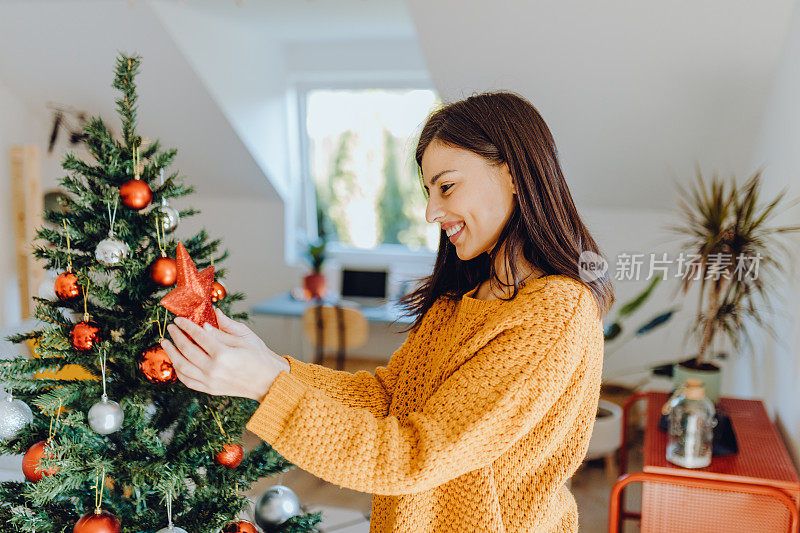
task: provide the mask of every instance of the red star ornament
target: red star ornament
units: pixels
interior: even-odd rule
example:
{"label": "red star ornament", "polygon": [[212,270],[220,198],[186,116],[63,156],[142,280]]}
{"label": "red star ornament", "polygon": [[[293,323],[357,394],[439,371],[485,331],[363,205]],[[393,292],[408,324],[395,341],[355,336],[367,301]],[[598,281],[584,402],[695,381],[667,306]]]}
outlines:
{"label": "red star ornament", "polygon": [[177,286],[161,299],[160,304],[176,315],[188,318],[200,326],[207,322],[216,328],[218,324],[212,302],[212,296],[214,276],[214,267],[210,266],[199,272],[182,243],[178,243],[176,256],[177,268]]}

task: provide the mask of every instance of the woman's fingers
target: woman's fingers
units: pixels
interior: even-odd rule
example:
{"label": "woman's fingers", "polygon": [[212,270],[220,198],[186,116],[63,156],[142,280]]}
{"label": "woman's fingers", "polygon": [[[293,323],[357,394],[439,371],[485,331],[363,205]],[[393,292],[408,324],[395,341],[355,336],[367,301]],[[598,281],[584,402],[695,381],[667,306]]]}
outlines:
{"label": "woman's fingers", "polygon": [[215,310],[221,330],[231,334],[241,336],[251,332],[248,327],[226,316],[218,307]]}
{"label": "woman's fingers", "polygon": [[190,377],[182,373],[176,369],[176,372],[180,381],[187,387],[194,390],[208,394],[210,394],[210,390],[205,384],[205,383]]}
{"label": "woman's fingers", "polygon": [[[192,341],[209,355],[214,355],[222,348],[221,344],[217,338],[209,332],[188,319],[181,317],[176,317],[174,321],[174,325],[180,328]],[[182,351],[184,347],[176,343]]]}
{"label": "woman's fingers", "polygon": [[236,347],[241,345],[242,341],[241,337],[227,333],[220,329],[214,327],[207,324],[204,328],[207,333],[216,337],[219,341],[232,347]]}
{"label": "woman's fingers", "polygon": [[171,324],[166,328],[170,334],[172,341],[182,357],[194,365],[201,369],[205,368],[210,360],[210,355],[188,337],[176,326]]}
{"label": "woman's fingers", "polygon": [[189,375],[196,379],[201,379],[204,375],[202,369],[189,360],[184,353],[168,340],[164,339],[161,343],[162,348],[164,349],[169,357],[173,367],[178,371],[184,374]]}

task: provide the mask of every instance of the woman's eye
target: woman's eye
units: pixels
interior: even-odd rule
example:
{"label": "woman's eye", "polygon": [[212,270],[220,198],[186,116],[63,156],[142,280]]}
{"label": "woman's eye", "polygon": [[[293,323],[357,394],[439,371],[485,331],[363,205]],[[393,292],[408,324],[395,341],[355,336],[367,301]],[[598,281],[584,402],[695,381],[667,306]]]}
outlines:
{"label": "woman's eye", "polygon": [[451,186],[452,188],[452,184],[446,184],[441,187],[441,192],[443,193],[447,191]]}

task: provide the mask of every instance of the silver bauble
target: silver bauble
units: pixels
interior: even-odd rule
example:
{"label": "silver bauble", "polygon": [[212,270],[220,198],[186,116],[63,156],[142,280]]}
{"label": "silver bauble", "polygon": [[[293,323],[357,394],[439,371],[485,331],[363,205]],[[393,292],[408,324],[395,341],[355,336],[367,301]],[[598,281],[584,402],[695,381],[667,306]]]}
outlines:
{"label": "silver bauble", "polygon": [[88,413],[88,421],[91,428],[100,435],[107,435],[113,433],[120,429],[124,420],[124,412],[120,405],[116,402],[103,398],[102,400],[94,404],[90,409]]}
{"label": "silver bauble", "polygon": [[187,531],[182,528],[172,525],[174,526],[162,528],[156,532],[158,533],[188,533]]}
{"label": "silver bauble", "polygon": [[175,230],[179,223],[180,218],[177,210],[167,204],[163,204],[158,208],[160,217],[163,222],[163,228],[166,234]]}
{"label": "silver bauble", "polygon": [[5,399],[0,399],[0,438],[7,440],[15,438],[18,434],[25,426],[33,421],[33,415],[29,406],[24,402],[17,399],[13,399],[10,395]]}
{"label": "silver bauble", "polygon": [[288,487],[280,485],[276,485],[269,488],[260,496],[255,505],[254,512],[254,517],[258,526],[266,530],[273,526],[278,525],[295,516],[301,514],[301,510],[299,500],[295,493]]}
{"label": "silver bauble", "polygon": [[98,244],[95,251],[95,257],[100,263],[107,267],[111,267],[116,265],[122,260],[128,257],[130,253],[130,247],[124,242],[113,236],[109,236]]}
{"label": "silver bauble", "polygon": [[40,284],[37,291],[38,297],[44,299],[52,301],[56,301],[57,297],[55,291],[55,281],[57,277],[57,273],[54,271],[49,271],[47,276],[45,278]]}

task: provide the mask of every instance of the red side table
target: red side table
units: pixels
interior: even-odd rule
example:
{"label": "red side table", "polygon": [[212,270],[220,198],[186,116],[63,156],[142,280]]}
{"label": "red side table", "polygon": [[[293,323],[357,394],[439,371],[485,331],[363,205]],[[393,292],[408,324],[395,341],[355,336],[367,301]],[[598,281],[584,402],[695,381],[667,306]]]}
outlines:
{"label": "red side table", "polygon": [[[798,532],[798,507],[800,500],[800,481],[794,466],[775,426],[771,421],[761,401],[721,397],[719,406],[730,418],[737,438],[739,453],[713,458],[708,468],[686,469],[666,461],[667,434],[658,428],[662,405],[668,400],[668,393],[649,392],[633,396],[624,407],[623,434],[626,428],[630,407],[639,400],[647,401],[644,441],[643,472],[621,476],[612,490],[609,519],[609,532],[618,532],[621,520],[635,518],[641,520],[641,532],[740,532],[745,533]],[[632,482],[643,482],[641,513],[627,511],[622,503],[623,489]],[[624,435],[620,452],[620,470],[623,474],[627,468],[627,443]]]}

